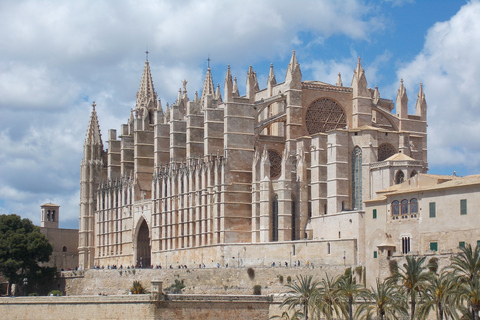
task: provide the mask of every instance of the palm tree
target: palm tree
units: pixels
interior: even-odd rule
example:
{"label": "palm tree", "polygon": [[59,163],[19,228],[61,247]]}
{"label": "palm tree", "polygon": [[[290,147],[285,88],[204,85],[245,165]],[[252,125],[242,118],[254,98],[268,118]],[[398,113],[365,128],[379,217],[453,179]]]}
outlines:
{"label": "palm tree", "polygon": [[317,281],[313,281],[313,276],[304,276],[300,275],[295,282],[286,286],[291,289],[286,293],[290,295],[282,302],[281,307],[288,305],[288,310],[294,309],[299,305],[303,310],[304,319],[308,320],[308,311],[311,306],[317,291],[318,283]]}
{"label": "palm tree", "polygon": [[331,278],[326,274],[324,278],[320,281],[316,296],[315,297],[315,308],[314,310],[316,318],[320,319],[321,315],[323,314],[327,320],[332,319],[333,315],[341,316],[341,314],[345,314],[345,310],[342,305],[339,294],[339,276]]}
{"label": "palm tree", "polygon": [[369,320],[376,315],[376,319],[383,320],[387,318],[397,320],[404,316],[408,316],[407,305],[403,293],[398,288],[391,279],[387,279],[381,282],[377,279],[376,288],[372,287],[370,291],[367,295],[367,301],[359,305],[355,314],[355,319],[365,319]]}
{"label": "palm tree", "polygon": [[303,315],[300,311],[301,310],[295,310],[293,314],[290,315],[288,311],[284,311],[279,317],[279,315],[273,316],[269,319],[273,319],[290,320],[298,320],[302,319]]}
{"label": "palm tree", "polygon": [[427,267],[423,265],[425,257],[406,256],[406,261],[403,265],[396,270],[391,278],[396,282],[400,282],[400,286],[405,292],[408,297],[409,295],[411,309],[410,314],[410,319],[413,320],[414,319],[417,296],[420,291],[424,288],[428,280],[432,277],[432,273],[428,271]]}
{"label": "palm tree", "polygon": [[451,267],[457,275],[463,278],[463,279],[472,281],[477,279],[480,273],[480,247],[477,245],[474,250],[470,244],[466,244],[464,247],[460,247],[460,253],[452,258]]}
{"label": "palm tree", "polygon": [[415,318],[420,319],[426,319],[431,311],[435,310],[437,315],[437,319],[443,320],[445,315],[449,315],[453,317],[455,313],[455,295],[457,291],[457,284],[456,280],[451,273],[444,271],[439,275],[434,273],[431,279],[429,279],[422,293],[422,299],[418,301],[419,306],[416,311]]}
{"label": "palm tree", "polygon": [[472,320],[478,320],[478,313],[480,309],[480,282],[479,278],[480,274],[480,247],[477,245],[474,250],[470,244],[466,244],[464,247],[460,247],[460,253],[452,258],[451,267],[456,275],[460,278],[460,282],[458,295],[462,301],[466,301],[470,309]]}
{"label": "palm tree", "polygon": [[344,305],[342,309],[347,310],[349,320],[353,320],[353,305],[357,298],[366,297],[368,291],[363,286],[356,283],[356,279],[353,275],[351,267],[350,269],[346,269],[345,274],[339,279],[338,284],[338,294],[340,298],[342,304]]}
{"label": "palm tree", "polygon": [[458,305],[464,305],[468,306],[469,311],[468,318],[466,312],[464,312],[464,318],[470,319],[477,320],[480,309],[480,281],[475,281],[461,281],[458,287],[457,295]]}

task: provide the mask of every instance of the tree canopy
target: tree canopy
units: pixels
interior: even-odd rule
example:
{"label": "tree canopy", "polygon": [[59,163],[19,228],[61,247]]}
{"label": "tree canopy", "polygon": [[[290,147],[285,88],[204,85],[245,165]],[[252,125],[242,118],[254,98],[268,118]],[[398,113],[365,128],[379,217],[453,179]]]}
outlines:
{"label": "tree canopy", "polygon": [[48,262],[53,249],[46,236],[40,232],[40,228],[36,226],[28,219],[23,219],[19,216],[14,214],[6,215],[0,215],[0,271],[9,282],[8,289],[10,295],[11,291],[11,284],[20,282],[23,278],[32,279],[42,268],[37,264],[40,262]]}

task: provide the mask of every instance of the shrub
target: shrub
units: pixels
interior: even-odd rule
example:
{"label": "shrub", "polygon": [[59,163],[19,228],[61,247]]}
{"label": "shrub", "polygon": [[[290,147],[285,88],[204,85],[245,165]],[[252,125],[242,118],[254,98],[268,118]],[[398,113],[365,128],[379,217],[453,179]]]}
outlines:
{"label": "shrub", "polygon": [[62,296],[62,292],[61,292],[58,290],[53,290],[49,292],[48,295],[51,296]]}
{"label": "shrub", "polygon": [[247,271],[249,277],[252,281],[255,277],[255,272],[253,268],[248,268]]}
{"label": "shrub", "polygon": [[279,280],[282,285],[284,281],[284,277],[281,275],[280,274],[279,279]]}
{"label": "shrub", "polygon": [[254,285],[253,290],[253,294],[256,295],[261,295],[261,285]]}
{"label": "shrub", "polygon": [[145,289],[139,281],[134,281],[132,286],[130,290],[131,293],[134,294],[142,294],[146,293],[146,291]]}
{"label": "shrub", "polygon": [[291,277],[292,276],[287,276],[287,283],[290,284],[292,280]]}
{"label": "shrub", "polygon": [[182,281],[175,279],[175,283],[173,284],[169,287],[165,289],[166,292],[176,294],[180,294],[183,288],[185,288],[184,282],[185,281],[181,280]]}

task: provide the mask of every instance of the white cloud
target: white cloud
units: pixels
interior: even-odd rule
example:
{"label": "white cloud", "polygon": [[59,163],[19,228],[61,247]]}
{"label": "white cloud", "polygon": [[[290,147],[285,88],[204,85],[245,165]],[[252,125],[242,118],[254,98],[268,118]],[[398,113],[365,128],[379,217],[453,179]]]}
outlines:
{"label": "white cloud", "polygon": [[459,12],[448,21],[435,24],[428,32],[423,50],[414,60],[401,68],[397,74],[405,80],[412,107],[414,105],[419,81],[423,81],[428,107],[429,161],[432,166],[447,165],[463,165],[476,173],[480,167],[480,146],[477,141],[480,134],[480,113],[478,112],[480,104],[480,50],[480,2],[474,1],[463,6]]}
{"label": "white cloud", "polygon": [[[205,70],[198,67],[209,54],[223,72],[229,63],[243,93],[244,79],[247,69],[245,65],[289,57],[292,49],[313,43],[320,43],[330,36],[341,35],[353,39],[367,40],[372,33],[383,27],[379,20],[362,1],[348,0],[343,2],[323,0],[280,1],[276,0],[258,1],[207,0],[203,1],[63,1],[59,0],[43,1],[0,1],[0,109],[2,113],[0,120],[0,212],[7,213],[15,212],[39,222],[39,206],[46,202],[55,202],[61,206],[62,221],[69,221],[71,227],[75,227],[78,216],[79,167],[82,156],[82,148],[92,103],[95,99],[104,142],[109,128],[118,129],[128,119],[130,108],[134,107],[135,97],[143,68],[144,51],[148,45],[154,84],[163,104],[174,101],[183,78],[188,80],[188,96],[193,99],[195,90],[201,90]],[[336,73],[346,68],[341,60],[336,67],[317,66],[317,73]],[[284,75],[286,66],[278,65],[275,70],[279,81]],[[350,83],[352,64],[348,64],[348,71],[343,82]],[[267,67],[257,72],[264,85]],[[216,77],[214,81],[223,86],[223,78]]]}

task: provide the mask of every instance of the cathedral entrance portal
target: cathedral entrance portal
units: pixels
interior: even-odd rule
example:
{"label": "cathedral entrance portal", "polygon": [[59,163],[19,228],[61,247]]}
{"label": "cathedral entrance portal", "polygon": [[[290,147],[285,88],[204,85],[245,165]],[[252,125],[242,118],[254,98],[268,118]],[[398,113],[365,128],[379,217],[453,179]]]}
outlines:
{"label": "cathedral entrance portal", "polygon": [[145,220],[143,220],[140,227],[138,231],[137,240],[136,251],[137,249],[136,256],[137,260],[136,262],[136,266],[142,268],[149,268],[151,264],[151,252],[149,232],[148,226]]}

